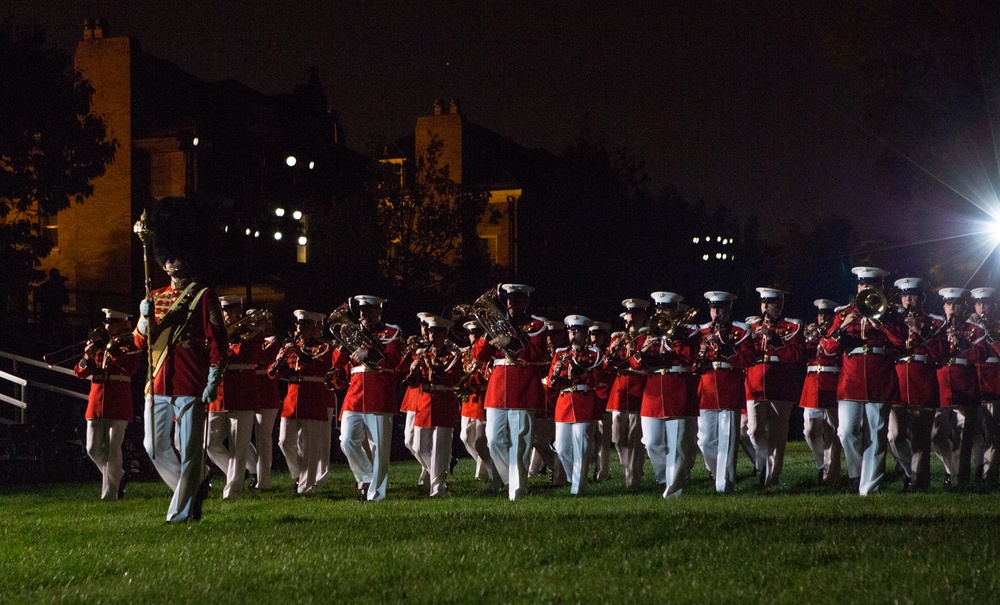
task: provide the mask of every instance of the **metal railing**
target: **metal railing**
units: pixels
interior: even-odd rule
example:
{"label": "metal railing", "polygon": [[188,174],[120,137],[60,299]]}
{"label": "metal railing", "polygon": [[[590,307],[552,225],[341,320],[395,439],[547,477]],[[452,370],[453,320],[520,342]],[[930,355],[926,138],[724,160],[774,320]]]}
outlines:
{"label": "metal railing", "polygon": [[17,408],[12,418],[7,418],[0,416],[0,423],[7,424],[25,424],[27,420],[27,410],[30,399],[31,390],[39,390],[58,394],[67,397],[87,401],[88,397],[87,393],[56,386],[40,380],[27,379],[22,376],[21,367],[25,365],[42,369],[46,371],[75,377],[74,372],[70,369],[58,366],[53,366],[43,362],[11,353],[0,351],[0,359],[8,360],[11,364],[10,372],[0,370],[0,380],[13,384],[17,393],[16,398],[0,392],[0,402],[11,405]]}

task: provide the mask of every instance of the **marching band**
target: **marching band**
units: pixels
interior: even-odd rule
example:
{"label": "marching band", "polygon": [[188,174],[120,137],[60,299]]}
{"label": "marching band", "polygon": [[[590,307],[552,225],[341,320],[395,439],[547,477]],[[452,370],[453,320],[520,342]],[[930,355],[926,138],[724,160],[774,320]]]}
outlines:
{"label": "marching band", "polygon": [[[179,340],[198,345],[161,348],[147,412],[147,447],[158,471],[177,493],[167,520],[197,519],[202,425],[209,457],[226,476],[223,498],[239,499],[246,475],[257,490],[270,488],[271,430],[280,407],[280,445],[298,494],[308,495],[326,480],[330,458],[331,420],[339,412],[341,449],[347,458],[361,500],[378,501],[387,496],[393,416],[405,412],[404,440],[423,470],[419,481],[431,498],[446,495],[455,430],[475,463],[475,477],[514,500],[527,496],[529,474],[550,473],[554,484],[568,483],[570,495],[585,495],[589,481],[606,479],[610,446],[618,453],[627,492],[639,491],[646,457],[665,499],[682,495],[699,451],[719,493],[732,493],[743,426],[761,490],[779,483],[793,405],[803,408],[803,434],[814,457],[819,484],[838,481],[842,465],[860,495],[875,493],[885,485],[887,453],[891,453],[903,476],[904,492],[929,489],[931,452],[943,461],[946,485],[966,486],[972,476],[994,486],[1000,474],[997,453],[1000,350],[994,288],[942,288],[943,318],[924,312],[924,280],[912,277],[895,280],[893,290],[885,291],[886,270],[857,266],[858,295],[842,308],[830,299],[815,300],[816,320],[808,324],[783,316],[784,290],[759,287],[761,313],[742,322],[731,318],[736,295],[719,290],[704,293],[710,321],[701,325],[690,323],[698,309],[667,290],[622,301],[622,331],[575,313],[557,322],[529,314],[531,286],[503,283],[471,305],[457,305],[451,318],[420,312],[421,334],[404,340],[400,327],[381,321],[385,298],[357,295],[329,315],[296,309],[294,334],[283,343],[271,333],[272,318],[266,310],[244,313],[240,296],[217,297],[208,288],[195,295],[183,278],[152,295],[133,334],[128,314],[106,308],[104,334],[94,334],[76,368],[77,376],[91,381],[86,449],[104,476],[101,498],[113,500],[122,496],[121,441],[131,408],[128,386],[147,341],[150,314],[161,324],[177,308],[187,309]],[[167,261],[174,277],[183,276],[183,262]],[[226,326],[212,323],[219,309]]]}

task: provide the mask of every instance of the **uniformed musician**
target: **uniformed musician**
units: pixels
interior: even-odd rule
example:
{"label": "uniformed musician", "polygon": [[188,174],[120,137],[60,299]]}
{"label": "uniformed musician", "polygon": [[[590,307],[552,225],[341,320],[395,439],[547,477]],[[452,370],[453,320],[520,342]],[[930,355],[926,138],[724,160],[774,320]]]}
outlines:
{"label": "uniformed musician", "polygon": [[644,333],[649,301],[637,298],[631,298],[621,301],[624,310],[620,315],[625,322],[624,330],[613,337],[605,363],[615,374],[609,394],[607,408],[611,415],[611,435],[623,469],[626,490],[637,491],[640,486],[646,454],[642,443],[641,406],[648,371],[634,368],[629,362],[637,350],[638,336]]}
{"label": "uniformed musician", "polygon": [[757,360],[747,371],[746,392],[748,433],[753,443],[761,486],[772,486],[778,483],[782,469],[792,407],[800,399],[802,382],[799,366],[805,355],[805,344],[800,321],[784,317],[783,310],[785,291],[773,288],[759,287],[761,317],[747,322],[753,337]]}
{"label": "uniformed musician", "polygon": [[[615,376],[613,372],[602,371],[598,373],[600,380],[593,386],[598,407],[595,416],[594,441],[590,460],[594,467],[592,480],[596,483],[607,480],[610,470],[610,454],[612,447],[612,419],[607,407],[611,384]],[[589,344],[602,352],[602,356],[607,353],[610,344],[611,334],[611,324],[601,321],[594,321],[588,328]]]}
{"label": "uniformed musician", "polygon": [[544,321],[528,315],[529,295],[533,288],[522,284],[504,284],[500,287],[506,297],[507,315],[511,325],[516,331],[515,335],[500,335],[489,340],[482,338],[473,345],[473,356],[481,362],[494,364],[487,389],[485,406],[487,414],[487,438],[492,458],[503,481],[508,487],[508,497],[513,500],[526,496],[529,459],[532,441],[534,413],[544,405],[544,394],[541,380],[544,374],[542,369],[547,361],[546,328]]}
{"label": "uniformed musician", "polygon": [[[268,377],[268,368],[276,358],[283,344],[273,333],[272,319],[269,314],[264,322],[264,336],[256,365],[257,406],[255,410],[254,437],[256,445],[252,453],[256,454],[250,487],[260,490],[270,489],[273,457],[274,425],[279,413],[283,407],[283,401],[278,388],[278,382]],[[258,310],[249,310],[247,314],[251,314]]]}
{"label": "uniformed musician", "polygon": [[837,303],[828,299],[817,299],[813,302],[817,310],[816,321],[804,329],[807,365],[805,378],[799,404],[803,411],[803,432],[805,440],[813,455],[819,483],[835,482],[840,479],[842,446],[837,435],[838,421],[836,390],[841,370],[840,354],[827,354],[818,344],[829,328],[836,312]]}
{"label": "uniformed musician", "polygon": [[970,291],[975,310],[968,320],[983,327],[987,335],[987,342],[994,348],[989,357],[976,364],[982,398],[980,413],[982,429],[977,434],[978,439],[973,444],[973,458],[976,463],[977,474],[984,482],[987,487],[995,487],[1000,479],[1000,459],[997,448],[1000,437],[1000,408],[1000,356],[997,339],[1000,335],[1000,320],[996,313],[995,288],[981,287]]}
{"label": "uniformed musician", "polygon": [[[566,484],[566,474],[560,463],[555,451],[555,409],[559,391],[547,384],[547,377],[543,377],[544,395],[544,405],[535,411],[532,434],[532,446],[529,467],[529,477],[548,473],[551,485],[561,486]],[[546,330],[546,359],[551,359],[556,349],[567,346],[568,342],[566,328],[562,320],[545,320]]]}
{"label": "uniformed musician", "polygon": [[398,326],[381,322],[385,299],[369,295],[358,295],[353,298],[358,304],[360,325],[372,342],[360,345],[353,351],[341,351],[336,365],[340,368],[349,368],[350,382],[343,404],[341,428],[341,447],[347,457],[358,486],[360,498],[378,502],[386,497],[392,438],[392,417],[398,410],[396,369],[400,363],[402,352],[401,332]]}
{"label": "uniformed musician", "polygon": [[709,304],[710,322],[700,326],[699,335],[700,339],[696,369],[700,374],[698,393],[700,413],[698,420],[698,444],[708,469],[714,479],[716,491],[720,493],[732,492],[735,483],[738,448],[740,411],[745,405],[744,385],[746,368],[755,362],[755,349],[747,324],[731,321],[732,306],[737,297],[732,293],[721,291],[708,291],[704,295]]}
{"label": "uniformed musician", "polygon": [[326,377],[336,361],[335,348],[322,340],[324,314],[299,309],[293,312],[296,322],[295,338],[284,345],[269,368],[269,374],[273,379],[287,381],[288,387],[281,416],[279,432],[279,446],[286,460],[296,494],[311,495],[317,486],[322,441],[328,431],[328,410],[331,400],[336,400],[336,394],[326,388]]}
{"label": "uniformed musician", "polygon": [[[842,368],[837,390],[839,423],[838,434],[842,442],[849,478],[858,483],[858,490],[861,495],[867,495],[878,490],[885,476],[885,459],[888,448],[887,425],[891,403],[899,400],[899,386],[895,366],[894,347],[903,347],[907,331],[903,323],[890,317],[880,318],[863,316],[855,302],[835,317],[827,336],[820,345],[828,355],[842,355]],[[852,271],[858,278],[857,291],[862,292],[869,287],[882,292],[883,280],[889,272],[875,267],[855,267]]]}
{"label": "uniformed musician", "polygon": [[986,333],[983,328],[966,320],[968,312],[968,292],[961,288],[942,288],[937,293],[942,297],[945,314],[945,326],[943,335],[946,340],[942,365],[936,370],[940,392],[940,405],[935,415],[931,436],[932,448],[945,466],[945,485],[966,486],[970,478],[973,433],[980,428],[978,413],[982,400],[976,364],[984,361],[991,356],[991,348],[986,341]]}
{"label": "uniformed musician", "polygon": [[942,361],[945,345],[942,328],[943,319],[927,314],[922,307],[925,297],[923,279],[908,277],[897,280],[893,285],[899,290],[906,333],[906,339],[899,352],[895,367],[900,389],[899,401],[893,403],[888,422],[887,436],[890,449],[904,471],[904,490],[926,491],[930,483],[931,434],[936,411],[939,406],[939,390],[937,367]]}
{"label": "uniformed musician", "polygon": [[101,473],[102,477],[101,500],[117,500],[124,496],[125,482],[122,447],[128,422],[133,418],[131,379],[139,366],[141,354],[135,348],[128,336],[132,328],[129,315],[106,308],[102,310],[107,339],[106,343],[87,342],[82,357],[73,369],[78,378],[91,381],[85,418],[87,422],[86,451]]}
{"label": "uniformed musician", "polygon": [[594,388],[601,380],[600,365],[603,355],[600,348],[589,346],[587,330],[592,321],[581,314],[565,316],[564,322],[570,342],[567,346],[557,349],[553,355],[546,382],[559,393],[556,405],[556,430],[555,449],[569,481],[571,495],[581,495],[587,491],[588,469],[594,435],[594,427],[599,409]]}
{"label": "uniformed musician", "polygon": [[207,454],[212,461],[225,473],[226,481],[222,498],[235,501],[241,497],[251,446],[251,439],[257,402],[256,375],[256,364],[263,342],[263,332],[261,327],[252,325],[240,330],[230,330],[243,316],[243,300],[239,295],[227,295],[219,298],[229,337],[226,369],[215,400],[209,405]]}
{"label": "uniformed musician", "polygon": [[460,423],[460,405],[454,389],[463,376],[461,350],[447,339],[452,321],[433,315],[425,316],[429,338],[427,346],[419,350],[415,358],[411,361],[405,381],[407,385],[417,387],[419,395],[415,402],[414,441],[422,466],[429,471],[428,484],[430,497],[442,496],[446,488],[445,480],[452,456],[452,441],[454,429]]}
{"label": "uniformed musician", "polygon": [[663,498],[681,496],[689,478],[697,451],[696,443],[698,407],[697,389],[698,379],[693,370],[701,338],[698,327],[687,323],[679,307],[683,297],[673,292],[660,291],[650,294],[656,306],[655,328],[639,335],[635,353],[630,361],[633,368],[650,372],[644,388],[641,408],[642,442],[646,449],[657,484],[664,486]]}
{"label": "uniformed musician", "polygon": [[[417,401],[420,397],[420,384],[405,384],[405,388],[399,411],[404,413],[404,429],[403,433],[404,445],[407,449],[421,465],[421,472],[418,478],[418,486],[427,486],[430,479],[430,469],[424,466],[415,439],[415,428],[414,424]],[[400,365],[397,369],[398,374],[405,377],[409,371],[410,366],[417,357],[418,353],[426,349],[430,341],[427,320],[435,315],[427,312],[417,313],[419,331],[419,335],[412,335],[407,338],[401,357]]]}
{"label": "uniformed musician", "polygon": [[458,394],[462,400],[461,417],[461,431],[462,441],[470,455],[476,462],[476,478],[481,481],[490,482],[496,490],[502,488],[502,482],[497,472],[490,455],[486,437],[486,415],[484,400],[487,385],[492,366],[478,362],[472,355],[471,347],[484,333],[482,326],[475,319],[465,322],[464,327],[468,333],[468,345],[463,351],[463,378],[459,385]]}

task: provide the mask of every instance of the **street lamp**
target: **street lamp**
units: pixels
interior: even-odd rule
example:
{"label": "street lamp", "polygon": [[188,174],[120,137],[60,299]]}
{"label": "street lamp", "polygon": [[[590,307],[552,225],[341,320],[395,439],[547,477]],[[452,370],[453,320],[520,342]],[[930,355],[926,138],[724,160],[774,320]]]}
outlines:
{"label": "street lamp", "polygon": [[297,162],[297,158],[293,155],[288,155],[285,160],[288,167],[293,167],[295,166]]}

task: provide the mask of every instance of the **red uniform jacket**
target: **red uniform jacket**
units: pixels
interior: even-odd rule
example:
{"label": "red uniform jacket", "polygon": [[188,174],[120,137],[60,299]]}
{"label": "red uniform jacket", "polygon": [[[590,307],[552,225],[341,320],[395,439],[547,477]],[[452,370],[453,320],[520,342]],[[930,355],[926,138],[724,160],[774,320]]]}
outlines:
{"label": "red uniform jacket", "polygon": [[642,398],[647,378],[647,371],[634,369],[628,361],[631,356],[621,344],[621,339],[625,336],[619,336],[611,342],[609,355],[605,361],[609,371],[614,371],[615,376],[610,389],[607,406],[607,410],[623,412],[638,412],[641,408]]}
{"label": "red uniform jacket", "polygon": [[[196,284],[190,290],[191,296],[190,301],[198,300],[192,306],[187,299],[180,301],[168,319],[168,324],[184,326],[176,335],[176,341],[169,347],[164,361],[154,377],[153,394],[168,396],[202,396],[207,383],[209,366],[217,366],[224,370],[228,338],[222,317],[222,313],[218,297],[212,289],[203,289]],[[175,290],[172,285],[151,292],[154,303],[154,317],[157,325],[162,324],[170,308],[181,296],[183,289]],[[147,343],[146,334],[134,332],[134,341],[137,348],[144,351]]]}
{"label": "red uniform jacket", "polygon": [[276,359],[282,344],[274,337],[268,337],[261,343],[261,351],[257,363],[256,377],[257,405],[257,410],[274,409],[282,410],[283,402],[278,389],[278,383],[268,375],[268,368]]}
{"label": "red uniform jacket", "polygon": [[590,347],[575,348],[571,346],[557,349],[552,359],[547,377],[547,383],[559,393],[556,403],[555,421],[562,423],[589,422],[597,419],[602,412],[597,401],[595,389],[600,380],[599,369],[603,355],[598,348]]}
{"label": "red uniform jacket", "polygon": [[354,364],[350,358],[350,352],[340,351],[336,365],[341,368],[350,368],[350,383],[343,403],[342,412],[348,411],[363,413],[393,414],[398,411],[397,376],[396,369],[401,362],[402,352],[401,331],[397,326],[389,324],[378,324],[370,329],[371,334],[381,342],[385,350],[385,356],[375,366],[375,371],[362,364]]}
{"label": "red uniform jacket", "polygon": [[799,364],[805,360],[805,342],[800,320],[784,318],[778,319],[768,325],[771,331],[770,337],[763,338],[751,335],[755,330],[766,324],[763,319],[757,318],[747,324],[756,350],[756,363],[748,368],[745,393],[746,400],[755,400],[796,401],[800,399],[802,386],[802,372]]}
{"label": "red uniform jacket", "polygon": [[940,394],[937,372],[938,364],[942,362],[946,342],[941,336],[941,328],[944,323],[943,319],[917,311],[914,317],[920,332],[912,335],[907,327],[906,339],[895,367],[900,390],[899,405],[904,406],[937,408],[939,404]]}
{"label": "red uniform jacket", "polygon": [[454,429],[460,424],[460,405],[454,388],[463,377],[461,351],[450,343],[439,349],[432,346],[423,350],[416,357],[418,364],[416,368],[409,371],[405,381],[416,392],[414,426],[421,428],[441,427]]}
{"label": "red uniform jacket", "polygon": [[484,406],[486,389],[492,366],[476,361],[472,356],[471,346],[463,350],[463,362],[464,372],[468,372],[468,376],[463,385],[468,395],[467,399],[462,403],[461,416],[478,420],[486,420],[486,415]]}
{"label": "red uniform jacket", "polygon": [[745,407],[744,387],[745,375],[744,369],[755,361],[755,349],[747,324],[734,322],[728,325],[703,324],[699,331],[700,341],[706,344],[705,354],[699,357],[698,369],[701,373],[698,389],[699,407],[703,410],[738,410]]}
{"label": "red uniform jacket", "polygon": [[548,365],[546,335],[546,327],[544,321],[536,317],[524,315],[512,320],[522,331],[528,340],[527,346],[513,355],[514,362],[507,360],[503,351],[493,347],[485,338],[481,338],[472,346],[473,356],[482,363],[491,363],[493,368],[486,391],[485,408],[518,409],[536,410],[544,405],[544,392],[541,380]]}
{"label": "red uniform jacket", "polygon": [[639,352],[629,361],[634,369],[650,371],[645,385],[640,413],[642,417],[662,418],[699,416],[699,402],[697,394],[698,378],[693,372],[693,365],[696,359],[701,337],[698,326],[682,325],[677,328],[673,341],[644,334],[638,338],[636,349],[641,351],[647,339],[654,338],[655,342],[645,353]]}
{"label": "red uniform jacket", "polygon": [[940,390],[940,403],[942,407],[957,406],[979,406],[982,400],[976,364],[984,362],[991,356],[991,348],[985,341],[986,332],[983,328],[969,322],[963,322],[958,326],[959,336],[957,343],[947,342],[942,366],[938,368],[937,373]]}
{"label": "red uniform jacket", "polygon": [[822,335],[814,339],[806,341],[806,357],[807,361],[806,374],[799,403],[800,407],[829,409],[837,407],[837,387],[841,370],[841,356],[837,354],[829,354],[819,346],[819,339]]}
{"label": "red uniform jacket", "polygon": [[[1000,401],[1000,343],[993,343],[993,350],[988,358],[976,364],[980,385],[981,394],[984,401]],[[1000,322],[992,319],[987,319],[979,325],[996,333],[1000,328]]]}
{"label": "red uniform jacket", "polygon": [[257,409],[257,379],[256,375],[257,363],[260,357],[264,338],[262,331],[247,340],[242,339],[239,335],[235,335],[229,345],[226,368],[222,382],[219,387],[216,400],[209,405],[209,412],[250,411]]}
{"label": "red uniform jacket", "polygon": [[899,401],[898,377],[895,371],[895,348],[903,348],[908,330],[900,321],[891,320],[876,326],[866,318],[857,319],[845,329],[841,329],[844,317],[851,312],[857,312],[857,307],[853,305],[834,318],[828,337],[821,339],[820,347],[829,355],[841,354],[842,366],[837,392],[837,400],[845,400],[890,403]]}
{"label": "red uniform jacket", "polygon": [[289,382],[281,417],[302,420],[328,420],[327,408],[336,406],[336,394],[326,388],[325,377],[328,371],[333,367],[335,348],[328,343],[320,342],[307,345],[300,340],[295,343],[302,351],[302,355],[293,350],[279,356],[269,369],[269,376]]}
{"label": "red uniform jacket", "polygon": [[81,360],[73,369],[79,379],[88,379],[92,381],[88,399],[88,404],[85,416],[87,420],[100,419],[132,421],[133,417],[133,408],[131,378],[136,372],[140,362],[141,352],[130,348],[126,351],[120,351],[110,354],[104,349],[98,350],[91,361]]}

